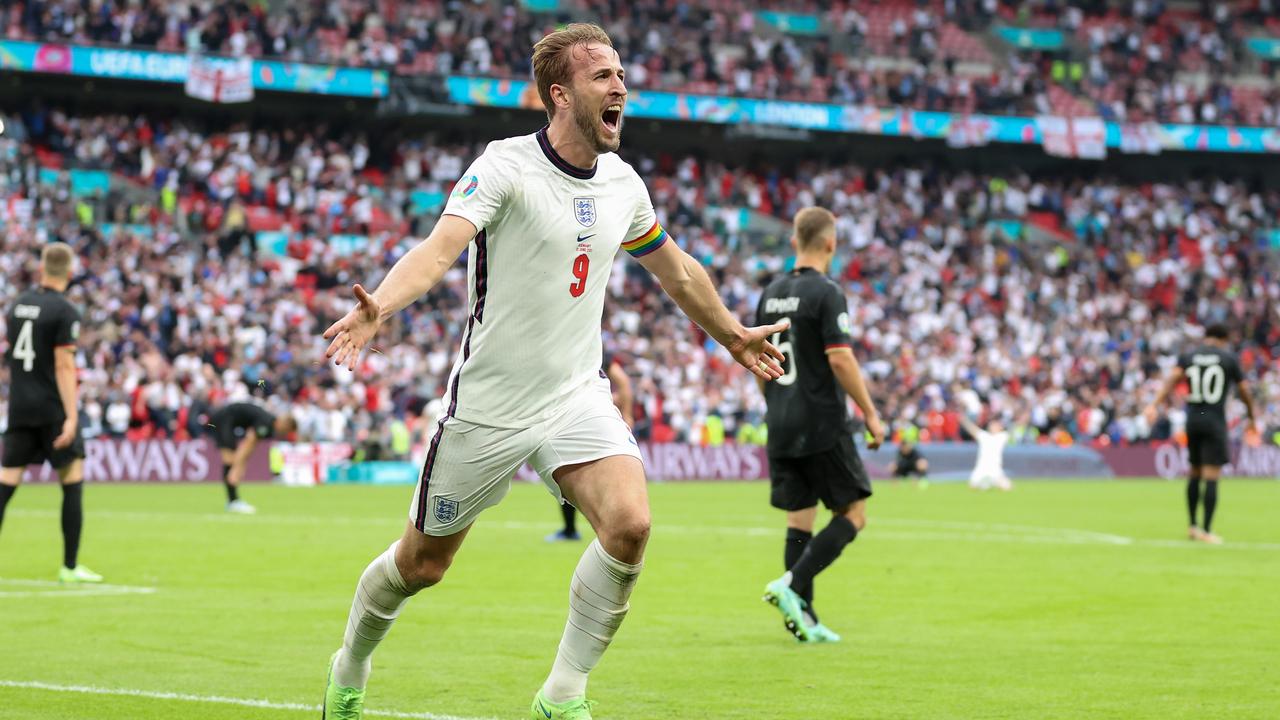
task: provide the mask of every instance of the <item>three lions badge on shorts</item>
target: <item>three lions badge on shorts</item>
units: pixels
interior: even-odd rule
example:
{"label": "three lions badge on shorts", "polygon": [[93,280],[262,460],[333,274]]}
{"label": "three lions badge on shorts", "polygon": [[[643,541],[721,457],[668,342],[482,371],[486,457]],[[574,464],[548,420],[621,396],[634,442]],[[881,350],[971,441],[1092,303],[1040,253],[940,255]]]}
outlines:
{"label": "three lions badge on shorts", "polygon": [[452,522],[458,517],[459,505],[457,501],[438,496],[434,498],[433,513],[436,520],[444,525]]}

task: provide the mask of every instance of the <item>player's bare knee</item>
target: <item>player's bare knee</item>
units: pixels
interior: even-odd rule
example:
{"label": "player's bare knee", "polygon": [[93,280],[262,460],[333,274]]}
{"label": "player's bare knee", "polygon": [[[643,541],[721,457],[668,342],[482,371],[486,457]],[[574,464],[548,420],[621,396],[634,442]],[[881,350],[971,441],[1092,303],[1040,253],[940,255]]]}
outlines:
{"label": "player's bare knee", "polygon": [[651,519],[646,512],[645,514],[634,516],[623,522],[618,533],[619,539],[626,543],[642,548],[647,543],[651,530]]}
{"label": "player's bare knee", "polygon": [[865,503],[857,503],[844,509],[838,513],[848,519],[855,527],[858,531],[862,531],[867,525],[867,520],[865,507]]}
{"label": "player's bare knee", "polygon": [[651,531],[651,521],[648,512],[634,514],[618,520],[599,530],[601,542],[607,552],[612,556],[624,562],[637,562],[642,555]]}
{"label": "player's bare knee", "polygon": [[408,569],[400,568],[406,588],[411,593],[415,593],[421,590],[437,585],[442,581],[452,561],[450,560],[428,557],[416,558]]}

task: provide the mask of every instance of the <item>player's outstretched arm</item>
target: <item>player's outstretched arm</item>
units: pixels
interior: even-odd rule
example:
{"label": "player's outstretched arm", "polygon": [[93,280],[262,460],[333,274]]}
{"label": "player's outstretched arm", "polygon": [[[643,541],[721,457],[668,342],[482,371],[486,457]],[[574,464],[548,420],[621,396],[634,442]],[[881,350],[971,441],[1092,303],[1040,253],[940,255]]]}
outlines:
{"label": "player's outstretched arm", "polygon": [[790,327],[786,321],[772,325],[747,328],[742,325],[723,304],[707,274],[701,265],[673,242],[666,242],[656,250],[639,258],[639,262],[658,279],[663,289],[689,317],[731,353],[735,360],[761,379],[774,380],[783,374],[781,366],[784,356],[768,341],[769,337]]}
{"label": "player's outstretched arm", "polygon": [[851,349],[846,347],[828,349],[827,358],[832,371],[842,387],[863,413],[871,437],[868,441],[868,448],[875,450],[884,442],[886,432],[867,387],[858,362]]}
{"label": "player's outstretched arm", "polygon": [[438,283],[478,231],[470,221],[454,215],[443,215],[427,238],[399,259],[372,295],[357,283],[353,289],[357,303],[347,314],[328,328],[322,336],[332,341],[326,352],[326,357],[353,370],[363,349],[371,340],[384,320],[418,299]]}
{"label": "player's outstretched arm", "polygon": [[629,428],[634,426],[633,411],[633,393],[630,379],[620,365],[616,361],[610,363],[606,371],[606,375],[612,386],[614,403]]}
{"label": "player's outstretched arm", "polygon": [[1238,382],[1237,387],[1240,397],[1246,406],[1247,411],[1250,423],[1256,429],[1260,431],[1261,429],[1258,425],[1259,419],[1251,389],[1247,381],[1242,379]]}
{"label": "player's outstretched arm", "polygon": [[959,422],[962,428],[971,436],[976,440],[983,431],[978,425],[969,419],[962,412],[959,416]]}
{"label": "player's outstretched arm", "polygon": [[60,433],[53,442],[54,447],[60,449],[69,447],[74,441],[78,424],[78,383],[75,358],[75,349],[72,345],[55,348],[55,379],[60,399],[66,418]]}
{"label": "player's outstretched arm", "polygon": [[1180,367],[1175,367],[1169,374],[1153,402],[1144,409],[1144,417],[1149,425],[1154,425],[1157,418],[1158,408],[1162,407],[1168,397],[1182,380],[1184,376],[1184,370]]}

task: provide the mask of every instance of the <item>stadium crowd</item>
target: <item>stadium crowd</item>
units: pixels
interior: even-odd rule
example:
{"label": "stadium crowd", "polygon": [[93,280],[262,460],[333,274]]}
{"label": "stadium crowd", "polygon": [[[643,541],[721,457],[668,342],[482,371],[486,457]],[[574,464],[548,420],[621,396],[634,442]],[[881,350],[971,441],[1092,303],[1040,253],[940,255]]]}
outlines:
{"label": "stadium crowd", "polygon": [[[1275,3],[1201,3],[1199,9],[1171,11],[1162,0],[1143,0],[1120,12],[1103,3],[1018,3],[989,0],[941,0],[819,3],[797,0],[769,3],[769,10],[806,13],[821,20],[816,32],[784,32],[743,0],[671,3],[661,0],[565,0],[542,12],[511,3],[378,0],[312,1],[280,4],[179,0],[95,3],[89,12],[79,0],[0,0],[7,38],[149,47],[175,52],[196,51],[327,64],[385,67],[404,74],[455,74],[528,78],[532,43],[561,21],[583,18],[602,22],[616,40],[633,88],[994,114],[1097,114],[1120,121],[1195,122],[1274,125],[1280,118],[1280,94],[1234,78],[1246,68],[1244,40],[1259,24],[1277,19]],[[1022,25],[1055,25],[1066,31],[1083,53],[1014,51],[1001,60],[978,35],[997,21]],[[1078,76],[1054,72],[1064,58],[1082,69]]]}
{"label": "stadium crowd", "polygon": [[[1280,294],[1275,251],[1260,248],[1280,210],[1280,193],[1219,180],[1125,185],[1116,181],[973,174],[928,167],[873,168],[821,162],[745,167],[700,158],[632,155],[667,229],[708,266],[731,309],[750,319],[765,279],[787,265],[785,238],[762,241],[743,230],[739,207],[755,218],[786,220],[799,208],[818,203],[836,212],[841,249],[834,272],[847,292],[858,350],[885,417],[907,437],[960,438],[959,415],[999,417],[1024,441],[1132,443],[1177,432],[1181,420],[1175,408],[1152,429],[1139,415],[1171,359],[1207,322],[1226,321],[1239,332],[1244,367],[1259,389],[1268,425],[1280,430]],[[72,243],[83,261],[70,295],[85,311],[80,357],[87,432],[117,435],[198,434],[209,406],[254,396],[297,415],[304,438],[332,441],[377,437],[390,417],[417,417],[442,392],[465,316],[466,277],[459,265],[429,297],[397,316],[354,374],[325,365],[320,331],[348,308],[350,282],[374,284],[411,240],[427,231],[439,207],[418,208],[415,194],[444,196],[483,144],[409,140],[381,149],[340,131],[227,128],[209,131],[181,122],[107,116],[81,117],[37,108],[10,120],[0,143],[2,305],[34,280],[38,245],[55,237]],[[683,317],[637,264],[618,258],[606,313],[605,342],[635,380],[637,434],[651,440],[700,440],[712,415],[746,439],[762,417],[763,403],[749,376]],[[103,197],[80,197],[58,166],[111,171],[118,178]],[[257,246],[254,224],[266,216],[292,236],[277,247]],[[372,239],[356,248],[337,240],[354,237]]]}

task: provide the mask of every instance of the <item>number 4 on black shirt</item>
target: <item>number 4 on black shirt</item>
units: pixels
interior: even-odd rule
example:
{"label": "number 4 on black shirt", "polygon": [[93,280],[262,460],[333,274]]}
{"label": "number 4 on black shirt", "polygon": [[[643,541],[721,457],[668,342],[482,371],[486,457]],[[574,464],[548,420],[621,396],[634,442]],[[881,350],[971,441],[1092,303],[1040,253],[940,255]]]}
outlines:
{"label": "number 4 on black shirt", "polygon": [[55,352],[61,347],[74,347],[78,339],[81,315],[59,291],[42,287],[22,293],[10,309],[7,318],[8,353],[6,357],[10,375],[9,410],[9,427],[29,427],[60,426],[66,418],[57,384]]}

